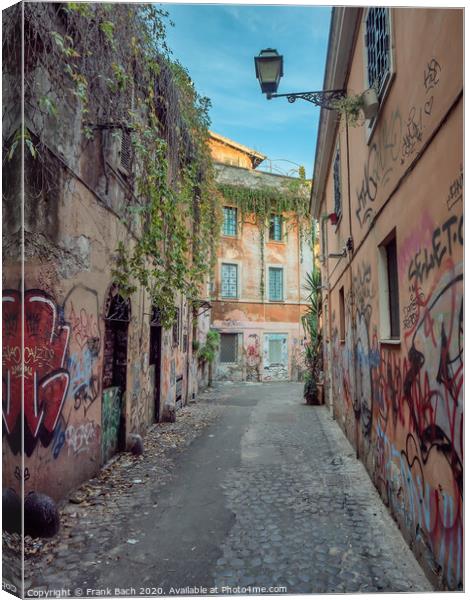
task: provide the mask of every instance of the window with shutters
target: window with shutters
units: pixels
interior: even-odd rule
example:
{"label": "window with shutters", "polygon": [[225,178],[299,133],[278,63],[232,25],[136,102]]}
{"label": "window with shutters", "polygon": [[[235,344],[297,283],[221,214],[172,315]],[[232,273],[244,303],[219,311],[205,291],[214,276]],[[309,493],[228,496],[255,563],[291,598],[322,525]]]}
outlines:
{"label": "window with shutters", "polygon": [[376,87],[379,97],[383,94],[384,89],[391,73],[392,66],[391,59],[390,9],[382,7],[372,7],[367,10],[365,25],[365,41],[367,82],[369,87]]}
{"label": "window with shutters", "polygon": [[224,298],[238,298],[238,265],[234,264],[223,263],[221,271],[221,296]]}
{"label": "window with shutters", "polygon": [[225,333],[220,335],[220,363],[233,363],[237,362],[238,352],[238,334],[229,334]]}
{"label": "window with shutters", "polygon": [[121,131],[120,159],[120,164],[119,166],[122,173],[123,171],[125,175],[129,175],[131,171],[132,153],[132,148],[131,133],[129,129],[124,126]]}
{"label": "window with shutters", "polygon": [[283,301],[283,268],[271,267],[269,269],[269,301]]}
{"label": "window with shutters", "polygon": [[282,364],[282,339],[269,339],[268,350],[268,357],[270,365],[277,364]]}
{"label": "window with shutters", "polygon": [[225,206],[223,208],[223,235],[233,237],[237,235],[237,208],[233,207]]}
{"label": "window with shutters", "polygon": [[269,238],[272,241],[282,241],[283,220],[281,215],[273,215],[270,217]]}

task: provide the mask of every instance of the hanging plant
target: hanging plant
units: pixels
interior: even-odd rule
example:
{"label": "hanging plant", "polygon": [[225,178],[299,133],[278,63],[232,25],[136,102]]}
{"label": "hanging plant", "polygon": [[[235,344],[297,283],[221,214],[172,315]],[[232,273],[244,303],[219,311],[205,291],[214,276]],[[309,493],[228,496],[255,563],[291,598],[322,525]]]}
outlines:
{"label": "hanging plant", "polygon": [[333,108],[338,111],[340,115],[344,115],[347,124],[353,127],[356,127],[364,124],[366,119],[371,119],[376,116],[379,105],[377,87],[373,85],[362,93],[345,96],[332,102]]}
{"label": "hanging plant", "polygon": [[339,112],[340,116],[344,116],[347,124],[353,127],[361,126],[365,121],[364,116],[362,111],[364,102],[362,94],[345,96],[332,102],[333,108]]}

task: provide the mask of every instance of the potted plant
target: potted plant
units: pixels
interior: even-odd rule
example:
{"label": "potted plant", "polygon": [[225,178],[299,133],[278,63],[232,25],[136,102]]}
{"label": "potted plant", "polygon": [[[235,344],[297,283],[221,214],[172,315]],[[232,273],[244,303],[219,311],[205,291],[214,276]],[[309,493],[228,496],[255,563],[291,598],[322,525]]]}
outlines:
{"label": "potted plant", "polygon": [[362,97],[363,102],[362,109],[365,118],[370,119],[374,118],[377,114],[379,106],[379,102],[377,90],[374,85],[363,92]]}
{"label": "potted plant", "polygon": [[333,106],[337,111],[345,116],[346,121],[350,126],[355,127],[364,124],[365,119],[371,119],[376,116],[379,105],[377,90],[374,85],[360,94],[354,94],[342,97],[334,101]]}
{"label": "potted plant", "polygon": [[321,273],[315,267],[311,274],[307,274],[307,282],[304,288],[309,292],[308,297],[309,304],[307,311],[302,318],[302,322],[308,341],[305,351],[305,360],[307,368],[304,387],[304,396],[307,404],[321,404],[323,401],[323,383],[322,370],[323,366],[322,347],[322,339],[320,327],[321,301]]}

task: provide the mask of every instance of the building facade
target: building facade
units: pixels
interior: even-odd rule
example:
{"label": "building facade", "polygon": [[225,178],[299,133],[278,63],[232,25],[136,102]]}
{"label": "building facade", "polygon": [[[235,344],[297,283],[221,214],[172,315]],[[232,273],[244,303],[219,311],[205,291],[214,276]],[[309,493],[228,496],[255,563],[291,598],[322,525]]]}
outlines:
{"label": "building facade", "polygon": [[[133,434],[143,434],[156,421],[174,420],[177,409],[196,394],[200,383],[197,362],[191,350],[194,331],[207,329],[203,322],[206,318],[182,293],[174,293],[176,320],[173,327],[163,328],[159,311],[142,285],[136,285],[130,296],[124,296],[115,281],[116,249],[121,241],[130,254],[142,232],[129,215],[129,205],[137,209],[143,204],[135,175],[142,166],[130,143],[128,128],[119,121],[96,125],[92,137],[84,134],[85,115],[78,100],[64,100],[58,93],[48,98],[56,107],[55,112],[39,118],[31,107],[24,115],[28,144],[25,148],[24,175],[22,170],[20,145],[5,163],[3,205],[3,336],[2,359],[3,408],[3,487],[27,494],[31,491],[46,493],[57,501],[83,481],[93,476],[116,452],[132,448]],[[47,36],[52,28],[62,32],[66,10],[60,5],[35,4],[25,8],[25,27],[41,23]],[[14,86],[5,85],[3,131],[4,148],[9,148],[21,123],[20,98],[13,95]],[[40,53],[28,57],[37,69],[28,71],[26,83],[36,90],[64,69],[62,64],[45,67]],[[17,52],[3,68],[4,83],[21,71],[15,63]],[[24,468],[22,464],[22,431],[24,426]],[[19,25],[3,32],[22,31]]]}
{"label": "building facade", "polygon": [[[237,202],[221,195],[223,220],[212,292],[212,325],[220,334],[220,352],[214,368],[214,377],[219,380],[262,382],[292,380],[301,380],[304,371],[303,352],[305,337],[301,319],[305,311],[307,292],[303,289],[306,274],[312,271],[312,250],[308,235],[303,235],[302,225],[307,229],[305,223],[300,223],[290,212],[272,214],[261,230],[253,214],[243,214]],[[237,187],[243,190],[275,189],[280,195],[294,179],[254,170],[266,158],[261,154],[216,134],[211,134],[210,144],[216,172],[216,180],[219,185]]]}
{"label": "building facade", "polygon": [[322,266],[324,357],[327,400],[336,419],[343,428],[428,576],[441,588],[458,589],[462,587],[463,461],[463,111],[463,12],[459,10],[381,8],[334,8],[323,89],[345,89],[349,95],[376,86],[380,103],[376,117],[355,128],[347,125],[335,111],[321,110],[311,201],[312,214],[320,223],[320,258]]}

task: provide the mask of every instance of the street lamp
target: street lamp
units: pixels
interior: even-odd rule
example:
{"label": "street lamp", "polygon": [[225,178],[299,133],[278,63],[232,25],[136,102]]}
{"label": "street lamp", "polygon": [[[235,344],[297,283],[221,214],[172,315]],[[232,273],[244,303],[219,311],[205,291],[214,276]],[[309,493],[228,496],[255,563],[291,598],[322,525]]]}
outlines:
{"label": "street lamp", "polygon": [[275,93],[278,88],[280,80],[283,75],[283,56],[278,54],[277,50],[269,48],[260,51],[260,54],[254,58],[255,64],[256,76],[259,81],[261,87],[262,93],[265,93],[268,99],[276,97],[286,97],[289,103],[293,103],[299,98],[305,100],[323,108],[331,110],[335,109],[334,101],[339,99],[345,96],[345,90],[329,90],[282,94]]}

